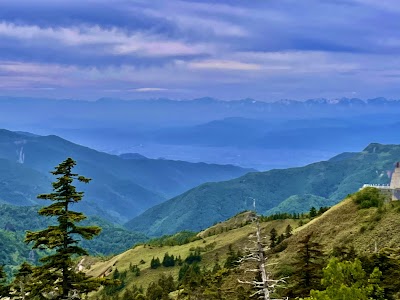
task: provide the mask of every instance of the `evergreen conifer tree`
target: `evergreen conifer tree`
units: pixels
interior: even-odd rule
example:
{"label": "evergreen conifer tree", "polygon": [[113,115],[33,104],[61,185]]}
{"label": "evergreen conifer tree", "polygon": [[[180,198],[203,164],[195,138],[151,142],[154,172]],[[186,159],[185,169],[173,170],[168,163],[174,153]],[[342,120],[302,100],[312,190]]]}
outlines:
{"label": "evergreen conifer tree", "polygon": [[76,180],[83,183],[89,183],[90,179],[72,172],[76,164],[72,158],[68,158],[58,165],[51,173],[56,177],[56,181],[52,183],[53,187],[53,192],[48,194],[42,194],[37,197],[40,199],[53,201],[50,205],[41,208],[38,213],[43,216],[57,219],[57,224],[36,232],[27,231],[26,240],[27,243],[33,242],[33,249],[47,249],[52,250],[51,254],[40,259],[41,265],[34,268],[35,284],[32,290],[32,296],[38,296],[49,295],[54,299],[66,299],[79,298],[81,294],[96,290],[99,286],[99,282],[92,279],[82,272],[75,270],[74,257],[88,254],[83,248],[79,247],[79,237],[86,239],[91,239],[100,233],[101,228],[94,226],[78,226],[77,224],[86,218],[84,214],[71,210],[71,205],[79,202],[82,200],[84,193],[77,191],[73,183]]}
{"label": "evergreen conifer tree", "polygon": [[12,284],[12,292],[11,292],[13,295],[12,299],[29,299],[27,295],[31,294],[31,290],[33,285],[32,272],[33,274],[32,266],[26,262],[24,262],[20,267],[15,276],[15,278]]}
{"label": "evergreen conifer tree", "polygon": [[292,236],[292,230],[293,230],[290,224],[288,224],[285,230],[285,238],[290,238],[288,237]]}
{"label": "evergreen conifer tree", "polygon": [[275,247],[277,238],[277,232],[275,228],[272,228],[270,232],[270,246],[271,248]]}
{"label": "evergreen conifer tree", "polygon": [[317,211],[315,207],[311,207],[309,214],[310,218],[313,218],[317,216]]}
{"label": "evergreen conifer tree", "polygon": [[320,244],[312,240],[312,232],[303,239],[299,241],[299,248],[297,251],[297,261],[293,264],[296,268],[294,276],[296,283],[294,287],[290,290],[289,297],[298,296],[304,297],[308,295],[311,289],[318,289],[321,287],[320,282],[322,275],[322,270],[324,266],[323,259],[324,255],[321,249],[322,247]]}
{"label": "evergreen conifer tree", "polygon": [[160,259],[158,257],[156,258],[153,257],[151,261],[151,267],[152,269],[156,269],[161,266]]}
{"label": "evergreen conifer tree", "polygon": [[4,297],[8,295],[9,289],[8,285],[6,283],[6,274],[2,265],[0,265],[0,297]]}

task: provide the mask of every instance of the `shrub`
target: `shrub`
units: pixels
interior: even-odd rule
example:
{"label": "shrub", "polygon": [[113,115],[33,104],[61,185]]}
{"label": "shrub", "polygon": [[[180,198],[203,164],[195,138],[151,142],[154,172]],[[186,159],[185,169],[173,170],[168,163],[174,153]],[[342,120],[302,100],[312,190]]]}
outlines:
{"label": "shrub", "polygon": [[379,207],[383,205],[384,200],[384,196],[382,195],[378,189],[371,187],[367,187],[354,194],[354,200],[359,206],[361,208]]}
{"label": "shrub", "polygon": [[280,243],[276,246],[275,247],[273,250],[274,253],[278,253],[283,251],[287,248],[288,244],[287,241],[284,241]]}

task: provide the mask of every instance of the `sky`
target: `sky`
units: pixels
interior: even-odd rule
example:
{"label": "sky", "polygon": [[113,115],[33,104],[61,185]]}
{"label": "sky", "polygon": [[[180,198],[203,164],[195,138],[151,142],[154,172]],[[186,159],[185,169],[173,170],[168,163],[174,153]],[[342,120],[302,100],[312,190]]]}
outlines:
{"label": "sky", "polygon": [[87,99],[109,98],[138,99],[156,98],[189,99],[209,96],[224,100],[251,98],[263,101],[286,99],[332,98],[342,97],[372,98],[381,96],[396,99],[400,98],[400,2],[396,0],[245,0],[241,1],[127,0],[88,1],[80,0],[1,0],[0,5],[0,96],[11,96]]}

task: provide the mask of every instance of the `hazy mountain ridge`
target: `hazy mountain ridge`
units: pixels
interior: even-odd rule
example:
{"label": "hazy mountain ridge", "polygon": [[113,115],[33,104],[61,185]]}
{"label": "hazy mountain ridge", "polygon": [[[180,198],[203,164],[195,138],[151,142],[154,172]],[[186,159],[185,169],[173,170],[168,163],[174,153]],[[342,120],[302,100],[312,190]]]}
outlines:
{"label": "hazy mountain ridge", "polygon": [[[347,195],[356,191],[365,183],[376,183],[387,184],[389,180],[388,174],[392,170],[396,161],[400,160],[400,145],[383,145],[374,143],[370,145],[361,152],[351,155],[340,155],[338,159],[333,159],[312,164],[302,167],[249,173],[239,178],[223,182],[205,184],[188,191],[181,195],[153,207],[127,223],[125,227],[155,236],[172,233],[183,230],[201,230],[215,223],[226,219],[241,211],[251,209],[253,203],[253,199],[257,199],[257,210],[262,213],[279,206],[282,202],[295,201],[309,195],[325,207],[336,203]],[[302,211],[307,211],[309,207],[304,205]],[[314,201],[310,201],[308,205],[313,205]],[[326,200],[323,204],[321,198]]]}
{"label": "hazy mountain ridge", "polygon": [[179,161],[157,160],[150,159],[140,160],[126,160],[114,155],[104,153],[72,143],[56,136],[30,136],[4,130],[0,130],[0,185],[4,185],[0,192],[0,198],[3,202],[22,205],[41,204],[35,197],[40,193],[48,192],[51,188],[50,182],[52,179],[49,173],[57,165],[67,157],[71,157],[78,161],[77,172],[93,179],[91,184],[78,187],[85,190],[87,201],[82,202],[82,209],[87,213],[101,216],[114,221],[121,222],[170,197],[181,193],[204,182],[217,181],[237,177],[251,171],[233,166],[215,165],[200,163],[196,164]]}
{"label": "hazy mountain ridge", "polygon": [[302,101],[284,100],[273,102],[266,102],[249,99],[233,101],[223,101],[211,98],[205,98],[183,101],[164,99],[136,100],[102,99],[95,101],[17,98],[0,97],[0,127],[6,127],[12,130],[33,132],[44,135],[55,134],[73,142],[112,154],[135,153],[151,158],[238,165],[261,170],[299,166],[316,161],[327,159],[340,152],[356,151],[372,141],[383,143],[396,143],[396,133],[399,127],[400,100],[390,100],[383,98],[364,100],[353,98],[325,99],[314,99]]}
{"label": "hazy mountain ridge", "polygon": [[[228,117],[242,117],[263,119],[268,116],[268,118],[297,117],[300,108],[304,117],[314,117],[331,116],[336,113],[345,114],[388,112],[392,109],[400,109],[400,100],[389,100],[385,98],[378,98],[363,100],[356,98],[322,99],[310,99],[305,101],[287,100],[268,102],[246,99],[234,101],[223,101],[211,98],[205,98],[183,101],[179,101],[167,99],[133,100],[107,99],[100,99],[96,101],[46,99],[34,99],[11,97],[0,97],[0,119],[6,124],[35,125],[40,123],[42,128],[46,125],[52,125],[57,124],[66,128],[72,128],[92,126],[96,127],[108,124],[112,127],[125,124],[148,124],[151,119],[157,118],[157,122],[170,125],[189,124],[198,124]],[[66,119],[74,122],[65,123]]]}

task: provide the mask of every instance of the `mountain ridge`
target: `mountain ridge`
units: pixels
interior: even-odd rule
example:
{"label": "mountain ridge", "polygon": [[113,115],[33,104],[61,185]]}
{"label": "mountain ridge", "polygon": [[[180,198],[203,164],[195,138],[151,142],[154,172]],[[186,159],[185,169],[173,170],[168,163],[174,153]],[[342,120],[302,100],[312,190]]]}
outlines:
{"label": "mountain ridge", "polygon": [[[89,185],[78,185],[78,188],[85,190],[88,201],[82,202],[82,207],[85,212],[92,215],[97,214],[112,221],[121,223],[151,206],[161,202],[170,197],[181,193],[193,187],[205,182],[237,177],[251,170],[229,165],[222,165],[151,159],[139,160],[126,160],[120,157],[95,150],[70,142],[55,135],[43,136],[20,134],[5,130],[0,130],[0,186],[10,187],[6,190],[0,188],[0,199],[12,204],[30,205],[40,203],[35,200],[37,194],[43,193],[51,189],[51,177],[49,172],[64,159],[71,157],[77,161],[76,172],[94,179]],[[12,197],[5,192],[10,189],[15,191]],[[28,173],[33,179],[29,178]]]}
{"label": "mountain ridge", "polygon": [[[253,172],[232,180],[201,185],[167,201],[153,207],[125,224],[127,228],[145,233],[151,236],[157,236],[172,233],[183,230],[201,230],[215,223],[228,218],[241,211],[251,209],[253,199],[257,199],[257,209],[261,214],[272,209],[291,197],[296,196],[312,195],[318,199],[318,203],[322,203],[321,198],[325,199],[324,206],[329,206],[336,203],[347,195],[355,192],[365,183],[387,184],[389,180],[388,174],[393,168],[396,161],[400,160],[400,145],[384,145],[372,143],[361,152],[338,159],[319,162],[296,168],[282,169],[276,169],[264,172]],[[307,211],[311,207],[305,206],[303,211]]]}

